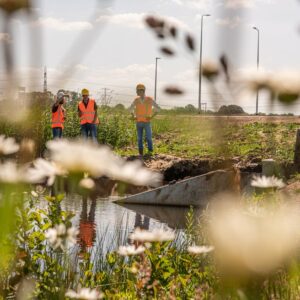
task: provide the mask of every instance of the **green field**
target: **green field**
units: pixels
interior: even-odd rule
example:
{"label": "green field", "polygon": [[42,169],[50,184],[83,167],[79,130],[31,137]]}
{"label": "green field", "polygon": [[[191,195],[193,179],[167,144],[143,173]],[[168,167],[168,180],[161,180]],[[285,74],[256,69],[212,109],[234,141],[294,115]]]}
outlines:
{"label": "green field", "polygon": [[[239,160],[245,160],[272,158],[276,160],[289,162],[293,160],[296,132],[300,125],[295,118],[281,117],[281,122],[269,118],[267,122],[259,118],[251,117],[247,122],[241,122],[241,118],[230,117],[226,118],[201,116],[193,114],[188,115],[163,112],[153,120],[152,125],[155,153],[171,155],[184,158],[206,158],[210,159],[223,158],[235,158]],[[128,110],[118,110],[107,107],[99,109],[99,118],[101,123],[98,129],[98,140],[100,144],[110,145],[119,155],[137,155],[135,122],[131,120]],[[35,140],[38,146],[38,155],[42,155],[46,141],[52,138],[50,123],[51,114],[49,109],[43,109],[27,128],[22,124],[0,123],[0,133],[9,136],[13,136],[20,140],[26,136]],[[64,138],[75,138],[80,136],[80,127],[76,107],[69,105],[67,109],[67,118],[64,133]]]}

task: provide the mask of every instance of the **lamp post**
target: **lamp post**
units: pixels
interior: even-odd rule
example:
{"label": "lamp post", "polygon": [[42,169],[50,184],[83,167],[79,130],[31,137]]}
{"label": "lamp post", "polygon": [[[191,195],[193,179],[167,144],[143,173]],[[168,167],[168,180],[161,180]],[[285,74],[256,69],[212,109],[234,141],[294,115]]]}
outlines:
{"label": "lamp post", "polygon": [[[258,28],[257,27],[253,27],[253,29],[257,31],[257,70],[259,70],[259,66],[260,50],[260,32]],[[259,90],[257,90],[256,101],[256,115],[258,115],[258,106],[259,94]]]}
{"label": "lamp post", "polygon": [[162,59],[158,57],[156,57],[155,60],[156,60],[155,69],[155,81],[154,96],[154,101],[157,102],[157,63],[159,59]]}
{"label": "lamp post", "polygon": [[201,27],[200,44],[200,58],[199,75],[199,87],[198,104],[198,108],[200,114],[201,112],[201,93],[202,75],[202,53],[203,35],[203,21],[204,17],[208,17],[211,15],[209,14],[205,14],[201,16]]}

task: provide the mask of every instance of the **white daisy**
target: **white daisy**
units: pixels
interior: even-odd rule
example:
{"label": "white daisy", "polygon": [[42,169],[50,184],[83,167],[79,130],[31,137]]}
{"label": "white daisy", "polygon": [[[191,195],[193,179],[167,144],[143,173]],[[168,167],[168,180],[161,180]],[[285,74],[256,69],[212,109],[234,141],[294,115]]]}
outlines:
{"label": "white daisy", "polygon": [[65,295],[65,296],[70,298],[77,299],[93,300],[102,299],[104,295],[100,292],[95,289],[83,288],[81,288],[78,292],[72,291],[74,290],[69,290]]}
{"label": "white daisy", "polygon": [[60,175],[64,175],[67,173],[59,167],[59,166],[54,163],[41,158],[39,158],[33,162],[33,167],[28,169],[27,174],[27,178],[29,182],[34,183],[42,183],[46,181],[48,186],[50,186],[54,183],[56,176]]}
{"label": "white daisy", "polygon": [[252,177],[255,178],[251,181],[251,185],[254,187],[265,188],[281,188],[285,186],[285,185],[282,180],[274,176],[270,177],[263,176],[261,177],[256,176]]}
{"label": "white daisy", "polygon": [[137,248],[133,245],[129,245],[131,246],[120,246],[118,252],[120,255],[125,256],[138,255],[144,252],[146,248],[142,246],[137,247]]}
{"label": "white daisy", "polygon": [[85,178],[83,179],[79,182],[79,186],[86,189],[93,189],[95,187],[95,183],[94,180],[93,180],[90,178]]}
{"label": "white daisy", "polygon": [[15,184],[15,183],[26,182],[27,180],[26,175],[24,171],[24,169],[19,169],[16,164],[15,162],[9,161],[2,164],[0,162],[0,182]]}
{"label": "white daisy", "polygon": [[51,158],[64,169],[71,173],[82,173],[86,172],[95,177],[99,177],[104,175],[110,177],[111,179],[118,180],[137,185],[143,185],[158,186],[162,180],[162,176],[143,167],[141,163],[137,162],[127,162],[113,153],[108,147],[100,146],[95,145],[95,144],[78,141],[55,140],[47,142],[47,146],[51,153]]}
{"label": "white daisy", "polygon": [[6,155],[18,152],[20,147],[19,146],[15,141],[15,139],[10,137],[6,138],[5,137],[4,135],[0,135],[0,154],[2,154]]}
{"label": "white daisy", "polygon": [[214,250],[214,247],[212,246],[189,246],[188,248],[188,252],[192,254],[203,254],[208,253]]}
{"label": "white daisy", "polygon": [[161,242],[174,240],[175,236],[175,235],[174,231],[169,231],[171,230],[166,231],[161,229],[155,229],[152,231],[148,231],[138,228],[130,235],[130,239],[137,241],[146,242]]}

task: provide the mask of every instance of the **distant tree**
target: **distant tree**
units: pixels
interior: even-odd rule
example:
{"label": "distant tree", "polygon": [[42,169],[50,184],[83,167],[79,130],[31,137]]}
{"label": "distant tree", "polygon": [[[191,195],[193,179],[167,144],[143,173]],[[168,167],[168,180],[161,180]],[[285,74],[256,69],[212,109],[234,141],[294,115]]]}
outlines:
{"label": "distant tree", "polygon": [[240,106],[236,105],[227,105],[229,106],[223,105],[223,107],[222,105],[218,111],[218,114],[227,115],[238,115],[245,114],[244,110]]}
{"label": "distant tree", "polygon": [[114,109],[117,110],[125,110],[125,106],[123,104],[119,103],[120,104],[115,105]]}
{"label": "distant tree", "polygon": [[185,110],[188,112],[191,112],[196,113],[197,111],[196,107],[194,105],[190,104],[189,104],[185,106]]}

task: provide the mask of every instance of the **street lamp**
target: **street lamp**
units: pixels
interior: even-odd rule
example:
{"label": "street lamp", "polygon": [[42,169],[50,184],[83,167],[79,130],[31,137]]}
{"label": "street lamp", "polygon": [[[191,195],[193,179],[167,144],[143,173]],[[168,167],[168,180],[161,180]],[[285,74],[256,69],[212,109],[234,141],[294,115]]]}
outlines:
{"label": "street lamp", "polygon": [[[260,32],[258,28],[257,27],[253,27],[253,29],[257,31],[257,70],[259,70],[259,66],[260,50]],[[256,115],[258,115],[258,104],[259,94],[259,90],[257,90],[256,101]]]}
{"label": "street lamp", "polygon": [[154,100],[156,103],[157,97],[157,61],[162,58],[156,57],[155,60],[156,60],[155,69],[155,81],[154,96]]}
{"label": "street lamp", "polygon": [[199,75],[199,89],[198,104],[198,108],[200,114],[201,112],[201,93],[202,75],[202,48],[203,30],[203,21],[204,17],[208,17],[211,15],[209,14],[205,14],[201,16],[201,27],[200,44],[200,58]]}

